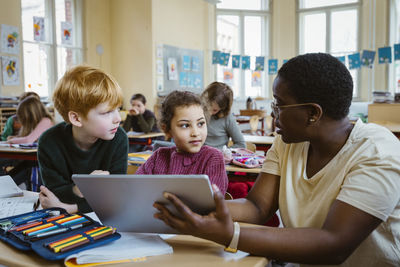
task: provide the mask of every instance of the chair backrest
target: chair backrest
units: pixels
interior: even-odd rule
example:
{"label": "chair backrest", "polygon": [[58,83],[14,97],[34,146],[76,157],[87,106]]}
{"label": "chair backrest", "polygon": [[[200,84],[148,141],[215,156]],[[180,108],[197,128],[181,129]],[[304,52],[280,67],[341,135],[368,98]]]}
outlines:
{"label": "chair backrest", "polygon": [[249,121],[251,132],[256,132],[258,128],[259,121],[259,117],[256,115],[252,115],[254,116],[251,116]]}
{"label": "chair backrest", "polygon": [[255,144],[250,142],[246,142],[246,149],[247,149],[253,152],[256,152],[256,148]]}

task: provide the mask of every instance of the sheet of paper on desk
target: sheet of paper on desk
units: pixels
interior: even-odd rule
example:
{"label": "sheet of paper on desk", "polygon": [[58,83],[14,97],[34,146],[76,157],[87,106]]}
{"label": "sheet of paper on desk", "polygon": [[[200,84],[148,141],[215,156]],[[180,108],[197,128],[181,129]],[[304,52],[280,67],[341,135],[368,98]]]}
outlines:
{"label": "sheet of paper on desk", "polygon": [[73,258],[76,258],[76,264],[85,264],[99,262],[103,262],[116,261],[139,258],[150,256],[169,254],[173,254],[173,248],[159,237],[158,235],[152,234],[128,233],[121,233],[121,238],[111,243],[95,248],[79,252],[66,258],[65,262]]}
{"label": "sheet of paper on desk", "polygon": [[227,252],[222,249],[221,252],[220,256],[224,258],[224,259],[229,261],[230,260],[238,260],[243,258],[249,255],[249,253],[238,250],[236,253]]}
{"label": "sheet of paper on desk", "polygon": [[138,132],[131,131],[127,132],[128,137],[130,135],[134,136],[132,135],[142,135],[145,133],[143,132]]}
{"label": "sheet of paper on desk", "polygon": [[25,196],[23,197],[1,198],[0,199],[0,218],[2,218],[16,215],[24,213],[33,211],[33,206],[36,201],[37,201],[38,197],[39,196]]}
{"label": "sheet of paper on desk", "polygon": [[5,176],[0,176],[0,198],[4,198],[17,196],[21,196],[23,195],[23,191],[18,187],[14,181],[11,176],[7,175],[3,175]]}

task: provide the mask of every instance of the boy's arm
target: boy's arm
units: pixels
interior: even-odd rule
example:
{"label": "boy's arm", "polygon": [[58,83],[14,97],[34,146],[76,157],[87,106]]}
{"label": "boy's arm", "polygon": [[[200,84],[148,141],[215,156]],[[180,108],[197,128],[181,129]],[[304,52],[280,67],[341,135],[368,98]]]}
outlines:
{"label": "boy's arm", "polygon": [[[70,177],[68,177],[67,170],[67,166],[55,166],[66,161],[59,156],[55,156],[54,153],[48,153],[48,151],[39,144],[38,155],[39,169],[41,174],[41,178],[45,186],[58,197],[61,202],[65,203],[74,204],[78,204],[78,210],[83,213],[92,211],[90,207],[85,199],[78,196],[73,192],[74,185]],[[53,163],[57,162],[57,164]]]}
{"label": "boy's arm", "polygon": [[146,133],[151,132],[152,129],[156,121],[154,117],[150,117],[144,118],[143,114],[140,114],[136,117],[138,117],[138,123],[142,131]]}
{"label": "boy's arm", "polygon": [[132,127],[132,116],[128,114],[126,117],[125,121],[123,123],[123,128],[127,133]]}

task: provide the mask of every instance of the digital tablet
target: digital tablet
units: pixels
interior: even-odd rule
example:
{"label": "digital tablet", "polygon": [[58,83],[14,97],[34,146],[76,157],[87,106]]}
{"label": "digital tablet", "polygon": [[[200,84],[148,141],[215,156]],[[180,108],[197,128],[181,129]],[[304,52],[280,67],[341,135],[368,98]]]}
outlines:
{"label": "digital tablet", "polygon": [[168,226],[162,221],[153,217],[157,211],[153,206],[154,201],[165,203],[172,212],[177,213],[170,202],[162,196],[164,192],[169,192],[176,195],[189,207],[195,212],[204,215],[209,213],[215,210],[215,204],[212,191],[209,180],[207,175],[95,175],[89,175],[75,174],[71,177],[77,186],[103,224],[115,227],[117,231],[124,232],[161,233],[179,233]]}

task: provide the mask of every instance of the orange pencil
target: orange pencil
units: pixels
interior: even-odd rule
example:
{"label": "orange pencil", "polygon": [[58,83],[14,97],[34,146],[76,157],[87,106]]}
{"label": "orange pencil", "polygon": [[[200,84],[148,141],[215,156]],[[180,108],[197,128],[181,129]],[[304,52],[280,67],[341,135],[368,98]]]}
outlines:
{"label": "orange pencil", "polygon": [[56,221],[57,223],[61,223],[65,222],[78,218],[83,217],[79,215],[74,215],[67,217]]}
{"label": "orange pencil", "polygon": [[44,229],[55,225],[52,223],[46,223],[48,224],[41,225],[36,227],[30,228],[27,230],[23,231],[23,234],[25,234],[39,230]]}
{"label": "orange pencil", "polygon": [[45,244],[45,246],[48,246],[52,248],[53,247],[67,242],[78,238],[78,237],[82,237],[82,235],[80,234],[76,234],[78,235],[71,236],[60,240],[54,241],[48,244]]}

